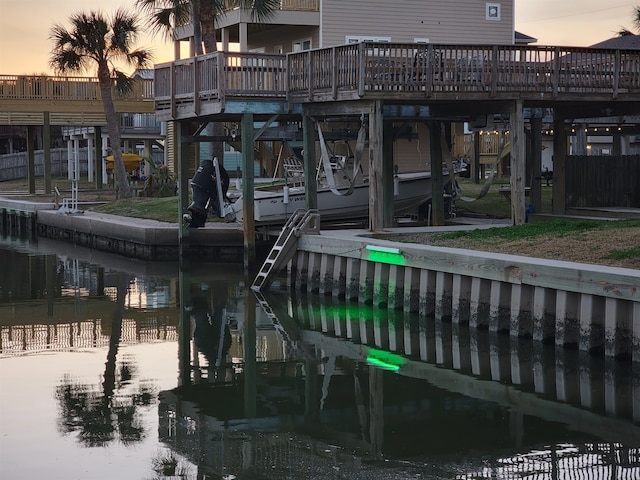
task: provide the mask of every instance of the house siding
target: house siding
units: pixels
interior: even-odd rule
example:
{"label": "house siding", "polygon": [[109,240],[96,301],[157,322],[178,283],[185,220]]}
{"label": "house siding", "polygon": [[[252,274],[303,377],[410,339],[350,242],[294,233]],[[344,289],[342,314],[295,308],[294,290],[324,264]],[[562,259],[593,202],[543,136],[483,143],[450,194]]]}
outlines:
{"label": "house siding", "polygon": [[274,48],[281,45],[284,49],[283,53],[290,53],[292,50],[292,45],[294,41],[298,41],[304,39],[311,38],[312,44],[312,48],[319,48],[319,31],[318,27],[308,26],[284,26],[263,32],[257,33],[250,37],[249,49],[254,49],[264,47],[266,53],[275,53]]}
{"label": "house siding", "polygon": [[[450,0],[446,1],[426,0],[397,0],[392,2],[380,0],[323,0],[321,7],[322,47],[344,44],[346,36],[363,36],[390,37],[392,42],[402,43],[413,42],[415,38],[428,38],[431,43],[442,43],[465,44],[473,43],[486,44],[513,44],[514,26],[513,0],[508,1],[488,2],[481,0]],[[487,3],[497,3],[501,6],[500,20],[486,20],[485,11]]]}

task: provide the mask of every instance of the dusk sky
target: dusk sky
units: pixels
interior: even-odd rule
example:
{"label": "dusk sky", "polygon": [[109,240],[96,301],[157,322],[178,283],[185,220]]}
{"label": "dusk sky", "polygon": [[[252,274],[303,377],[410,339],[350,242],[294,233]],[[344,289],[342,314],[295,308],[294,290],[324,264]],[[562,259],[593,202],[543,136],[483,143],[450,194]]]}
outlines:
{"label": "dusk sky", "polygon": [[[48,62],[51,45],[49,34],[54,22],[68,25],[67,20],[71,14],[81,11],[88,11],[97,7],[109,16],[118,7],[132,8],[134,0],[102,0],[93,4],[84,0],[0,0],[0,74],[32,74],[51,73]],[[605,2],[594,0],[516,0],[515,30],[538,39],[537,45],[588,46],[613,37],[622,26],[633,31],[633,0],[612,0]],[[158,63],[173,60],[173,48],[161,39],[142,37],[137,45],[152,49],[155,54],[154,62]]]}

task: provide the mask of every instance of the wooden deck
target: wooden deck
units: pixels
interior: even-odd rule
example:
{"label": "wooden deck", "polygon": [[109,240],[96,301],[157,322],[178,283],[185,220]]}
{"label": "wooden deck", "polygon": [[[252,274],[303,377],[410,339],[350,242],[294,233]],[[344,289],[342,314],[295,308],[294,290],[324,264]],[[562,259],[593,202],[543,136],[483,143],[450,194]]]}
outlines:
{"label": "wooden deck", "polygon": [[[155,80],[137,79],[133,93],[125,97],[115,96],[116,111],[126,113],[156,113],[160,121],[196,118],[202,116],[246,112],[272,114],[292,113],[304,103],[381,99],[389,103],[412,105],[430,105],[445,102],[466,108],[463,102],[486,102],[492,105],[503,101],[522,100],[526,106],[590,105],[599,103],[598,108],[616,107],[615,114],[638,113],[640,102],[640,51],[543,46],[358,43],[283,55],[221,52],[155,65]],[[42,124],[42,112],[51,112],[51,124],[94,125],[103,111],[97,79],[87,77],[26,76],[0,75],[0,125]]]}
{"label": "wooden deck", "polygon": [[271,102],[275,114],[293,104],[350,100],[384,100],[398,103],[421,104],[440,102],[521,100],[529,106],[554,105],[565,103],[605,102],[619,106],[623,103],[636,111],[640,96],[640,51],[543,46],[358,43],[283,55],[227,53],[223,52],[157,65],[155,71],[155,110],[161,120],[185,119],[227,112],[228,101],[248,101]]}
{"label": "wooden deck", "polygon": [[[89,77],[0,75],[0,125],[42,125],[44,121],[43,112],[50,112],[50,125],[96,126],[105,124],[104,111],[97,79]],[[154,81],[147,79],[136,79],[131,94],[124,96],[114,93],[114,103],[117,113],[154,113]]]}

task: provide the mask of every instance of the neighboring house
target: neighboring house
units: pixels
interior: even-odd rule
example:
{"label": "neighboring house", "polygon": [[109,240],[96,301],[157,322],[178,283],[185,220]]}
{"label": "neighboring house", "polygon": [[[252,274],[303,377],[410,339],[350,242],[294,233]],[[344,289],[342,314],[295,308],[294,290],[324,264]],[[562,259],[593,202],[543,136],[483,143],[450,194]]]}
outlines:
{"label": "neighboring house", "polygon": [[[487,2],[475,0],[393,0],[282,0],[280,9],[269,19],[259,24],[252,22],[250,16],[242,10],[232,10],[217,19],[218,34],[224,50],[228,50],[228,43],[238,43],[241,51],[249,51],[269,53],[283,53],[344,44],[365,40],[404,43],[495,44],[514,44],[514,0]],[[184,29],[180,39],[187,39],[190,29]]]}
{"label": "neighboring house", "polygon": [[[574,123],[577,127],[571,143],[571,152],[575,155],[630,155],[640,153],[640,115],[628,115],[628,116],[593,118],[582,118],[574,119]],[[625,35],[611,38],[590,46],[592,48],[634,50],[640,50],[640,35]],[[638,68],[630,64],[629,69]]]}

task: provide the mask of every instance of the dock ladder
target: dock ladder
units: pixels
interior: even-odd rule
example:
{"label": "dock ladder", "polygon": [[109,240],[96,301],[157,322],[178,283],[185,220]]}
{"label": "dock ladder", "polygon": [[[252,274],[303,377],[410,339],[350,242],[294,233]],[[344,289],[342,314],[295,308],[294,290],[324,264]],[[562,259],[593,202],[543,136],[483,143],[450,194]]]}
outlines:
{"label": "dock ladder", "polygon": [[250,288],[254,291],[260,291],[269,276],[274,270],[278,270],[282,265],[287,263],[295,253],[298,239],[301,234],[319,234],[320,228],[320,216],[318,210],[314,209],[307,210],[301,209],[297,209],[290,217],[284,226],[279,236]]}

